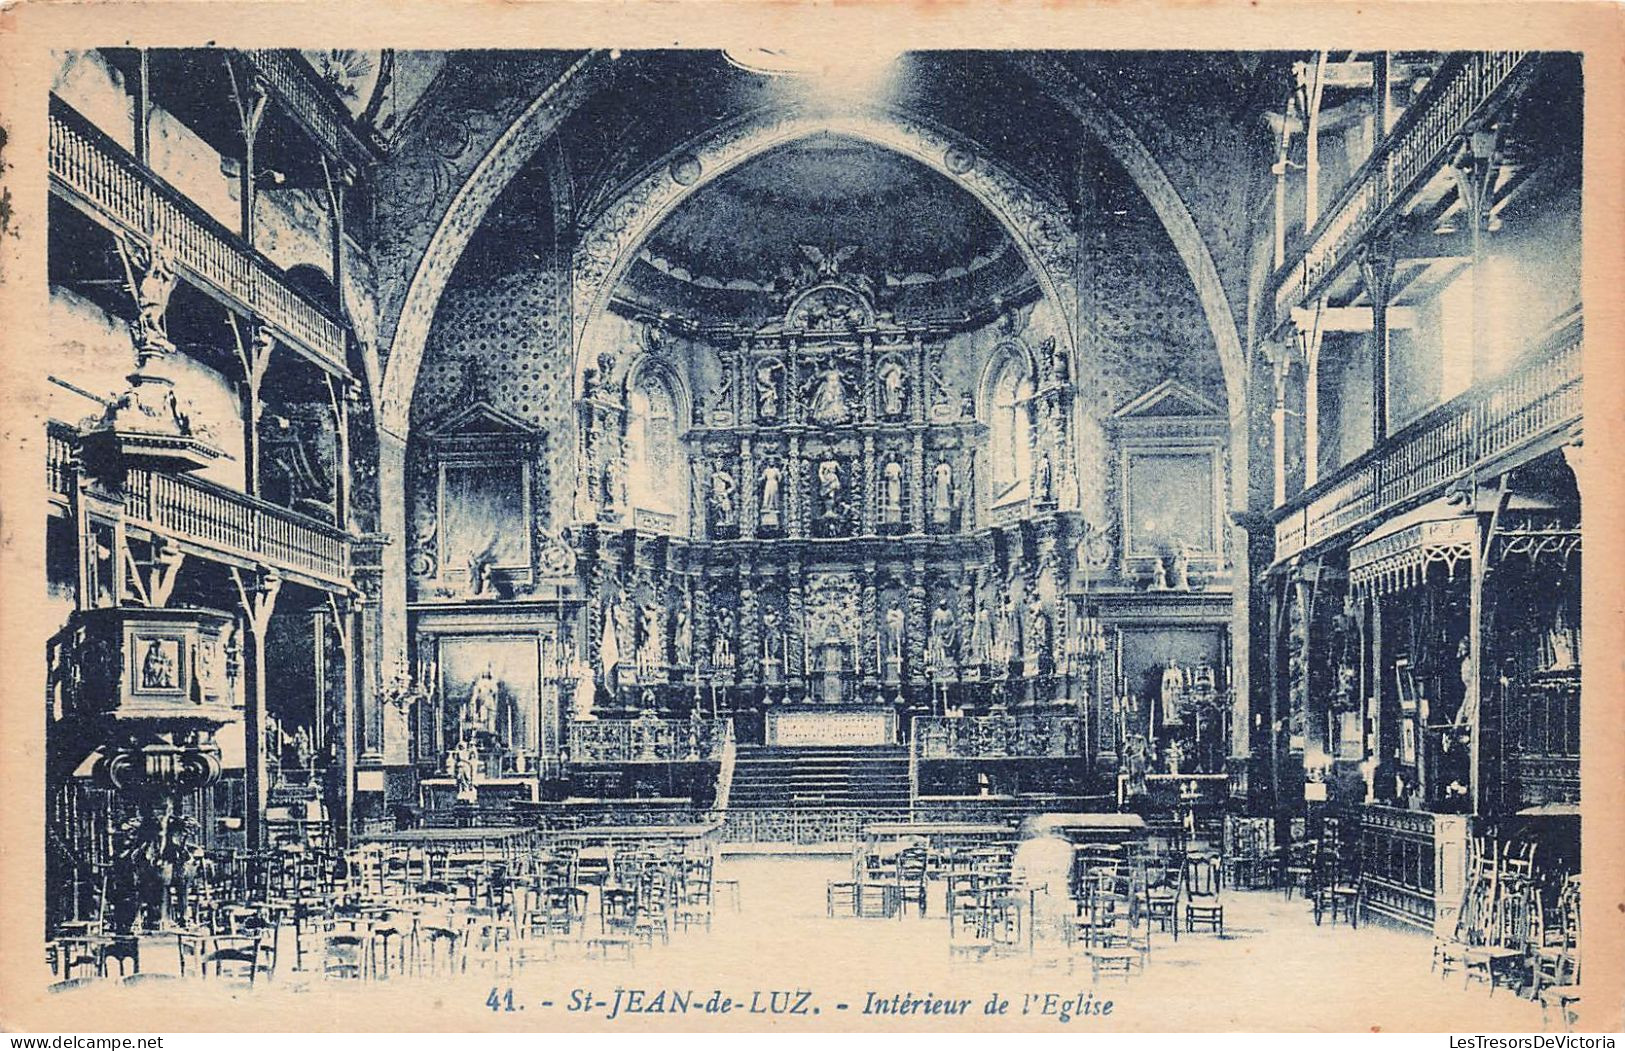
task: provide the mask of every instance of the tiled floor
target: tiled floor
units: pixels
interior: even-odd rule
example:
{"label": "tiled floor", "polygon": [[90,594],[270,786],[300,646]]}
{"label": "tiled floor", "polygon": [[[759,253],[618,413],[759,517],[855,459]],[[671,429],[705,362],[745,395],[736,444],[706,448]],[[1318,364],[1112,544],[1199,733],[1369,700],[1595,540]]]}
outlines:
{"label": "tiled floor", "polygon": [[[249,992],[222,982],[161,982],[134,987],[103,983],[65,993],[63,1001],[168,997],[180,1026],[191,1011],[217,1010],[226,998],[245,1023],[261,1011],[301,1012],[319,1000],[335,1019],[367,1007],[367,1023],[390,1027],[492,1025],[539,1029],[605,1020],[617,1004],[617,990],[639,990],[646,1006],[663,988],[690,995],[688,1011],[628,1014],[629,995],[620,993],[617,1027],[686,1028],[814,1024],[869,1025],[897,1020],[911,1028],[960,1027],[1136,1029],[1529,1031],[1542,1027],[1540,1007],[1503,989],[1490,996],[1484,986],[1429,973],[1430,938],[1377,925],[1315,928],[1308,905],[1275,892],[1228,892],[1225,934],[1157,935],[1144,974],[1092,982],[1088,965],[1061,946],[1039,942],[1032,952],[976,960],[950,954],[942,901],[934,897],[925,918],[829,919],[825,912],[826,883],[850,877],[848,857],[732,855],[718,862],[717,878],[739,881],[740,911],[731,911],[723,894],[711,930],[675,931],[669,944],[637,947],[631,961],[590,959],[584,944],[564,944],[553,959],[524,961],[511,976],[479,968],[467,974],[346,985],[292,972],[290,951],[276,977]],[[894,997],[968,1001],[968,1017],[912,1012],[898,1019],[873,1014],[874,1003]],[[155,942],[143,950],[146,971],[174,970],[174,945]],[[993,994],[1009,1002],[1006,1014],[990,1018],[984,1010]],[[707,1001],[720,1008],[725,998],[736,1005],[725,1016],[703,1013]],[[818,1015],[774,1014],[773,1009],[819,1011]],[[1109,999],[1111,1014],[1083,1014],[1075,1005],[1098,1012]],[[659,1007],[675,1006],[669,991]],[[511,987],[515,1011],[506,1010]]]}

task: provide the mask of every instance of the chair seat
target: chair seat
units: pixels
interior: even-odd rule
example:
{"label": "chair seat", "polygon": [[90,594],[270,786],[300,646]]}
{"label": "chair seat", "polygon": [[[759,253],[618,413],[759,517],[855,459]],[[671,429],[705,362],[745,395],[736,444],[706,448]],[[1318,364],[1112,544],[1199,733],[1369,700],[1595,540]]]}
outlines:
{"label": "chair seat", "polygon": [[1561,1004],[1577,1003],[1581,998],[1581,986],[1575,985],[1548,987],[1540,992],[1540,998],[1543,1004],[1550,1002]]}
{"label": "chair seat", "polygon": [[1463,956],[1470,961],[1499,960],[1517,958],[1523,956],[1523,952],[1516,948],[1501,946],[1480,946],[1467,949]]}

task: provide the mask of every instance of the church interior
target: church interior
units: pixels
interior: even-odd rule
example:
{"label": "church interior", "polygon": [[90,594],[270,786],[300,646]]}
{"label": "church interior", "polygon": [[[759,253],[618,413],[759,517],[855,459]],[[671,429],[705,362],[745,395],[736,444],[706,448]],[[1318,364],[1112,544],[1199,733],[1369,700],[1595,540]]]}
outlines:
{"label": "church interior", "polygon": [[1581,101],[1580,58],[1544,52],[908,52],[833,60],[787,50],[319,51],[107,48],[60,54],[49,101],[48,325],[43,432],[47,979],[63,991],[171,979],[217,990],[398,986],[566,967],[609,975],[646,958],[725,968],[817,943],[864,972],[919,959],[939,986],[1038,967],[1191,1005],[1244,979],[1304,989],[1334,1025],[1337,969],[1418,993],[1473,1029],[1568,1028],[1580,1015]]}

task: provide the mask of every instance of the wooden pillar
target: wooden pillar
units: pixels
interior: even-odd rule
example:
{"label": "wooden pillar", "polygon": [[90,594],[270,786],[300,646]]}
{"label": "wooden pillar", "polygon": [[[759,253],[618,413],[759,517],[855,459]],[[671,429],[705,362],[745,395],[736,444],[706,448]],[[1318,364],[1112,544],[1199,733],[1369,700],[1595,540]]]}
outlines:
{"label": "wooden pillar", "polygon": [[256,140],[264,115],[268,97],[264,86],[246,66],[240,68],[234,57],[227,54],[226,62],[242,136],[243,154],[239,178],[240,212],[240,237],[251,246],[255,243],[254,229],[256,184]]}
{"label": "wooden pillar", "polygon": [[151,106],[150,83],[150,52],[144,48],[137,51],[138,64],[135,88],[133,95],[133,142],[135,159],[144,166],[150,166],[150,122]]}
{"label": "wooden pillar", "polygon": [[244,679],[245,789],[244,816],[245,844],[250,852],[263,849],[266,842],[264,823],[267,799],[265,739],[266,711],[266,681],[265,652],[266,636],[281,584],[281,577],[272,569],[261,570],[257,579],[245,580],[241,572],[233,566],[231,574],[236,587],[249,638],[243,654],[246,664]]}
{"label": "wooden pillar", "polygon": [[1311,308],[1293,308],[1292,322],[1299,351],[1305,361],[1304,442],[1304,489],[1312,488],[1318,480],[1319,440],[1319,360],[1324,334],[1321,323],[1322,303],[1317,303]]}
{"label": "wooden pillar", "polygon": [[339,648],[341,684],[338,702],[341,739],[338,751],[340,767],[335,796],[338,803],[338,813],[331,816],[339,846],[347,846],[354,829],[354,798],[356,787],[357,748],[356,661],[355,645],[357,640],[356,610],[350,600],[329,594],[326,599]]}
{"label": "wooden pillar", "polygon": [[1358,261],[1372,311],[1372,337],[1371,341],[1372,367],[1371,378],[1372,448],[1386,440],[1388,417],[1388,369],[1390,354],[1390,338],[1388,312],[1388,301],[1391,293],[1394,262],[1394,248],[1392,242],[1368,243],[1362,245],[1358,254]]}
{"label": "wooden pillar", "polygon": [[1318,139],[1321,103],[1324,87],[1327,52],[1318,52],[1312,66],[1308,63],[1300,63],[1297,67],[1300,88],[1305,98],[1306,173],[1305,190],[1305,234],[1313,230],[1319,219],[1319,174]]}
{"label": "wooden pillar", "polygon": [[1280,508],[1286,501],[1286,431],[1287,415],[1286,396],[1292,361],[1292,345],[1290,341],[1266,343],[1265,350],[1272,367],[1272,439],[1273,473],[1272,506]]}
{"label": "wooden pillar", "polygon": [[1491,128],[1469,133],[1466,137],[1462,157],[1452,170],[1470,230],[1472,251],[1472,368],[1471,379],[1475,384],[1484,370],[1483,356],[1489,335],[1488,321],[1489,295],[1484,270],[1488,257],[1488,227],[1498,166],[1495,158],[1498,142],[1497,129]]}

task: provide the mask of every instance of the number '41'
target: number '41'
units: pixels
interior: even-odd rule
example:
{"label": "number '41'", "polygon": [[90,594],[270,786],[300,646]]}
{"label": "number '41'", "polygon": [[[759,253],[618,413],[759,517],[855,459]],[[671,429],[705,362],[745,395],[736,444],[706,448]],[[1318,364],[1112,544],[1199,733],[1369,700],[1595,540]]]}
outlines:
{"label": "number '41'", "polygon": [[485,1003],[487,1007],[493,1011],[511,1012],[516,1010],[514,1003],[514,994],[511,987],[499,994],[498,988],[493,987]]}

